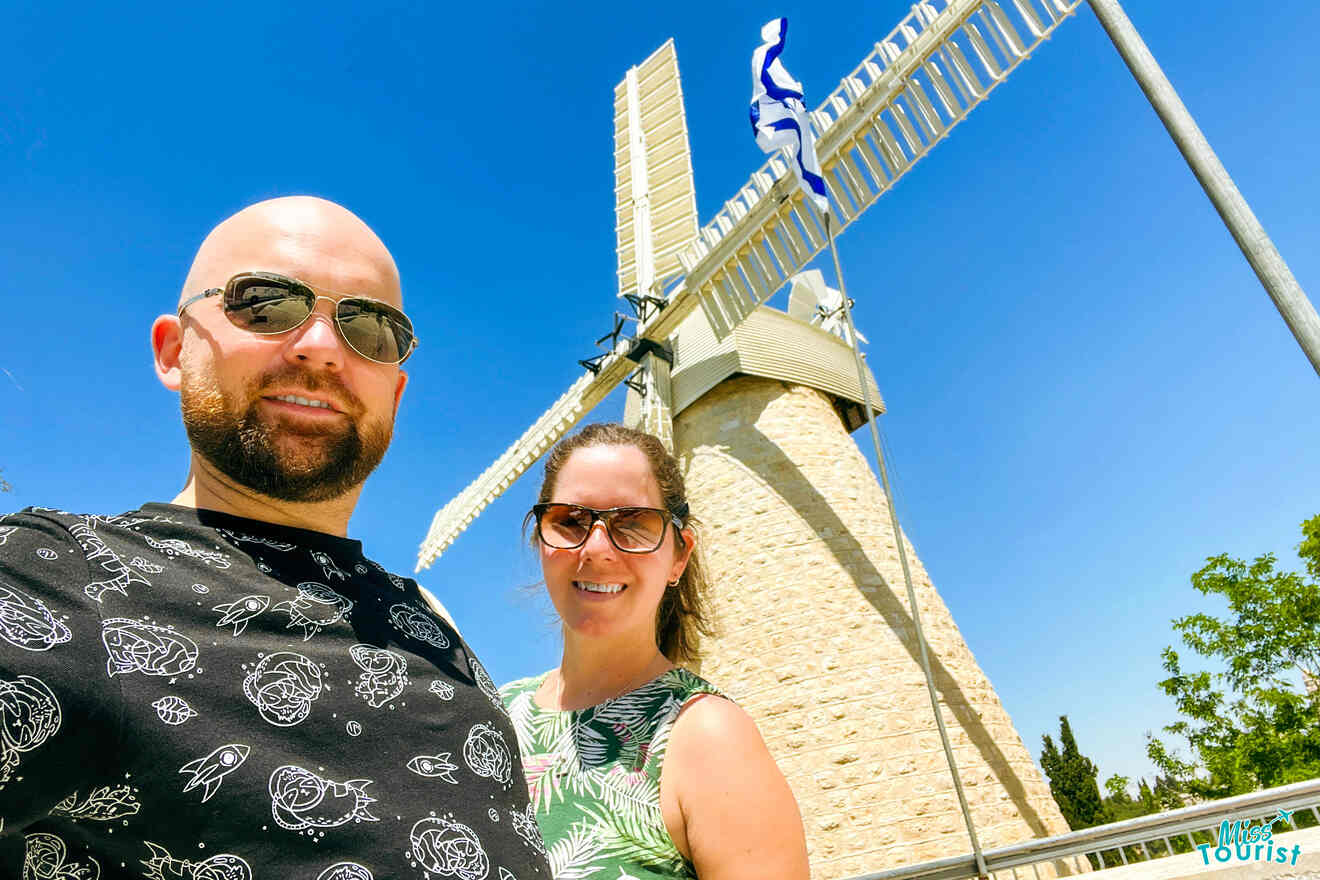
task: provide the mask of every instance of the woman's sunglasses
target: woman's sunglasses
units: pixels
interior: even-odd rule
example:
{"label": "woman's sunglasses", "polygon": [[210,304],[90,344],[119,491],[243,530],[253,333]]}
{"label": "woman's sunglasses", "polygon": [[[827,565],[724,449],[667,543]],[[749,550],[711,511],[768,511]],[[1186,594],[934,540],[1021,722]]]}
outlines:
{"label": "woman's sunglasses", "polygon": [[640,507],[625,507],[600,510],[573,504],[557,503],[540,503],[533,506],[531,513],[535,517],[538,538],[547,546],[559,549],[573,549],[584,545],[598,519],[604,523],[607,535],[613,546],[624,553],[641,554],[654,552],[662,545],[668,526],[672,522],[680,544],[684,543],[681,533],[682,523],[677,516],[665,510]]}
{"label": "woman's sunglasses", "polygon": [[340,299],[319,295],[307,284],[278,274],[262,272],[243,272],[229,279],[224,288],[211,288],[180,303],[178,313],[181,318],[185,308],[194,302],[215,295],[223,295],[222,308],[229,321],[239,328],[260,335],[273,335],[288,332],[303,324],[312,313],[318,300],[327,299],[335,304],[335,324],[342,338],[353,351],[371,361],[384,364],[402,364],[419,345],[411,322],[403,312],[381,301],[365,297],[349,296]]}

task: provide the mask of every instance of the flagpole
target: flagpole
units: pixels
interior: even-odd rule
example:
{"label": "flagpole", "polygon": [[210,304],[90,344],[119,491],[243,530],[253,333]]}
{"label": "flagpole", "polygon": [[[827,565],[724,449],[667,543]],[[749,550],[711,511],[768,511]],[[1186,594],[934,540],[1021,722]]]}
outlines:
{"label": "flagpole", "polygon": [[929,657],[908,562],[876,425],[864,366],[837,251],[830,211],[823,212],[826,231],[841,296],[843,309],[869,427],[904,580],[925,680],[945,756],[951,772],[955,789],[971,843],[979,878],[988,878],[988,870],[976,833],[942,714],[931,671]]}
{"label": "flagpole", "polygon": [[1320,317],[1281,255],[1272,242],[1130,20],[1117,0],[1089,0],[1090,6],[1177,146],[1316,372],[1320,375]]}

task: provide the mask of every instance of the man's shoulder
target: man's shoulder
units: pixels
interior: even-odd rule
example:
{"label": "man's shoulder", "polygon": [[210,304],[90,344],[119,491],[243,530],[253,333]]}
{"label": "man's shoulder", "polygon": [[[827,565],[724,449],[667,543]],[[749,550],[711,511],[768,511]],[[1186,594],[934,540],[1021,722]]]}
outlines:
{"label": "man's shoulder", "polygon": [[38,506],[29,506],[20,510],[0,515],[0,527],[12,529],[47,521],[59,521],[88,515],[84,514],[77,514],[57,508]]}
{"label": "man's shoulder", "polygon": [[0,515],[0,526],[14,529],[26,527],[39,527],[47,523],[55,523],[66,527],[77,524],[105,524],[110,525],[143,522],[154,518],[141,508],[115,514],[77,512],[52,507],[30,506],[17,511]]}
{"label": "man's shoulder", "polygon": [[115,514],[76,512],[52,507],[30,506],[16,512],[0,515],[0,548],[13,539],[20,541],[26,536],[40,536],[85,544],[85,538],[101,532],[111,532],[117,529],[141,530],[168,518],[141,508]]}
{"label": "man's shoulder", "polygon": [[69,540],[73,540],[69,532],[70,528],[80,522],[85,522],[94,516],[87,514],[77,514],[57,508],[30,506],[18,511],[0,515],[0,547],[4,547],[29,535],[39,535],[53,537],[63,537]]}

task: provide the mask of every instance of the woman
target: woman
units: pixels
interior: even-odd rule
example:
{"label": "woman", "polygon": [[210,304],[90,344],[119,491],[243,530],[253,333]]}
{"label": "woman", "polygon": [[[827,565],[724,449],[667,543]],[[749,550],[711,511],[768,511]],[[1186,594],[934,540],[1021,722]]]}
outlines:
{"label": "woman", "polygon": [[557,878],[807,878],[808,866],[802,821],[792,794],[749,716],[707,682],[676,664],[694,659],[697,635],[708,631],[696,541],[679,466],[654,436],[617,425],[592,425],[560,443],[549,456],[538,502],[527,518],[540,558],[546,588],[562,623],[564,643],[560,666],[540,676],[513,682],[502,689],[518,734],[534,810]]}

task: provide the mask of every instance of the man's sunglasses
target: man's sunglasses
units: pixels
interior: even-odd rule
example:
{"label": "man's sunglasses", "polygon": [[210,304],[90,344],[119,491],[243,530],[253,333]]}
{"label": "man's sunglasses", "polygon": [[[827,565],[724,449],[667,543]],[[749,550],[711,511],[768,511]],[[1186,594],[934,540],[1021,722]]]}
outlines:
{"label": "man's sunglasses", "polygon": [[403,312],[381,301],[361,296],[347,296],[340,299],[319,295],[306,283],[277,274],[262,272],[244,272],[233,276],[223,288],[212,288],[190,297],[180,304],[178,312],[180,318],[188,305],[207,297],[223,295],[222,308],[229,321],[240,328],[259,335],[273,335],[288,332],[303,324],[313,312],[318,300],[327,299],[335,304],[335,324],[342,338],[353,351],[371,361],[384,364],[402,364],[419,345],[411,322]]}
{"label": "man's sunglasses", "polygon": [[614,547],[624,553],[641,554],[654,552],[662,546],[668,526],[672,522],[681,545],[683,541],[681,533],[682,523],[678,517],[666,510],[641,507],[624,507],[600,510],[573,504],[557,503],[540,503],[533,506],[531,513],[535,517],[537,534],[542,543],[555,549],[573,549],[584,545],[598,519],[604,523],[607,535]]}

